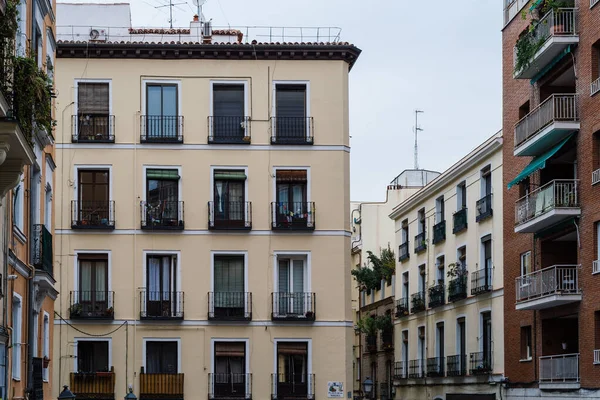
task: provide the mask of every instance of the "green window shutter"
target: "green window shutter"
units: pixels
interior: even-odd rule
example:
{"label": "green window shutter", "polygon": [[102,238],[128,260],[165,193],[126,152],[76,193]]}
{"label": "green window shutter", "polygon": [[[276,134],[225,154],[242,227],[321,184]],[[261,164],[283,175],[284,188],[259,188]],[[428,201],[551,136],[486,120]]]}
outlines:
{"label": "green window shutter", "polygon": [[180,177],[177,170],[173,169],[167,169],[163,170],[159,169],[148,169],[146,173],[147,180],[148,179],[163,179],[178,180],[181,178]]}
{"label": "green window shutter", "polygon": [[233,171],[221,170],[216,170],[214,173],[214,179],[219,180],[217,179],[238,180],[246,180],[247,178],[244,171],[237,171],[231,170]]}

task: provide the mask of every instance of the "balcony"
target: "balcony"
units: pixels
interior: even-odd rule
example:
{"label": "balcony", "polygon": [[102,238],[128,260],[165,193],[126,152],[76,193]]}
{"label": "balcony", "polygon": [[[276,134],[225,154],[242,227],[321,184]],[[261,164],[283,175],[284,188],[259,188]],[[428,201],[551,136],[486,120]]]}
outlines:
{"label": "balcony", "polygon": [[516,279],[516,310],[538,310],[581,301],[582,295],[578,280],[578,275],[579,265],[556,265],[515,278]]}
{"label": "balcony", "polygon": [[53,276],[53,246],[52,242],[53,238],[51,233],[46,228],[44,224],[35,224],[33,227],[33,232],[32,236],[33,240],[32,247],[33,245],[33,265],[38,270],[42,270]]}
{"label": "balcony", "polygon": [[140,130],[141,133],[140,138],[140,143],[178,144],[183,143],[184,116],[159,116],[141,115]]}
{"label": "balcony", "polygon": [[457,234],[467,229],[467,208],[465,207],[458,211],[456,211],[453,215],[453,234]]}
{"label": "balcony", "polygon": [[252,399],[252,374],[248,373],[209,373],[209,378],[208,399]]}
{"label": "balcony", "polygon": [[82,229],[115,230],[115,201],[85,201],[73,200],[71,203],[71,229]]}
{"label": "balcony", "polygon": [[90,291],[70,291],[70,305],[69,309],[70,319],[101,320],[114,320],[114,291],[100,291],[92,290]]}
{"label": "balcony", "polygon": [[76,393],[77,399],[87,399],[110,400],[115,399],[115,377],[114,368],[113,366],[109,372],[88,372],[70,373],[70,390]]}
{"label": "balcony", "polygon": [[545,100],[537,107],[515,125],[514,142],[515,140],[514,156],[536,156],[540,155],[565,139],[573,132],[580,129],[580,123],[578,111],[578,95],[574,94],[553,94]]}
{"label": "balcony", "polygon": [[315,211],[315,202],[271,202],[272,230],[285,231],[310,231],[315,229],[316,216]]}
{"label": "balcony", "polygon": [[367,352],[374,353],[378,351],[377,342],[377,335],[375,334],[373,335],[368,335],[365,337],[366,349]]}
{"label": "balcony", "polygon": [[423,378],[425,377],[424,360],[420,360],[416,359],[418,360],[410,360],[409,362],[408,377],[414,379]]}
{"label": "balcony", "polygon": [[[544,72],[546,68],[567,51],[570,46],[579,43],[579,38],[577,31],[577,10],[573,8],[560,8],[550,11],[537,22],[531,31],[520,37],[514,49],[514,68],[513,77],[516,79],[531,79]],[[526,48],[534,54],[529,59],[519,62],[519,52]],[[532,46],[534,50],[529,50]]]}
{"label": "balcony", "polygon": [[467,371],[467,365],[466,358],[467,358],[465,354],[461,355],[455,355],[447,357],[447,370],[446,372],[448,377],[465,376]]}
{"label": "balcony", "polygon": [[492,351],[486,352],[480,352],[470,353],[470,361],[469,359],[470,367],[470,375],[481,375],[488,374],[492,373],[493,368],[492,367]]}
{"label": "balcony", "polygon": [[445,220],[438,223],[433,226],[433,238],[432,243],[435,244],[442,242],[446,240],[446,222]]}
{"label": "balcony", "polygon": [[406,362],[404,361],[399,361],[394,363],[394,372],[393,379],[396,380],[404,379],[408,378],[408,366]]}
{"label": "balcony", "polygon": [[427,242],[426,233],[425,231],[415,236],[415,240],[414,249],[415,253],[420,253],[426,250],[427,248]]}
{"label": "balcony", "polygon": [[314,386],[315,378],[314,374],[307,374],[301,373],[297,374],[283,373],[271,375],[272,389],[271,400],[305,400],[311,400],[315,398],[315,390]]}
{"label": "balcony", "polygon": [[427,377],[444,377],[444,369],[445,357],[435,357],[433,358],[427,358]]}
{"label": "balcony", "polygon": [[467,298],[467,276],[460,276],[456,278],[449,281],[448,288],[448,302],[455,302]]}
{"label": "balcony", "polygon": [[78,115],[73,115],[71,127],[72,131],[72,143],[115,143],[115,134],[115,119],[114,115],[98,114],[83,114]]}
{"label": "balcony", "polygon": [[439,284],[429,288],[429,307],[432,308],[438,307],[445,304],[445,284]]}
{"label": "balcony", "polygon": [[29,395],[29,400],[43,400],[44,396],[44,362],[43,358],[39,357],[32,357],[32,362],[31,391]]}
{"label": "balcony", "polygon": [[596,169],[598,170],[594,170],[592,174],[592,185],[596,185],[596,184],[600,183],[600,169]]}
{"label": "balcony", "polygon": [[252,293],[246,292],[208,292],[208,319],[218,321],[250,321],[252,318]]}
{"label": "balcony", "polygon": [[409,298],[405,297],[398,300],[397,299],[396,306],[396,312],[395,314],[396,318],[400,318],[406,316],[408,316],[410,312],[408,302]]}
{"label": "balcony", "polygon": [[272,320],[283,321],[305,321],[310,322],[315,321],[315,312],[316,308],[315,297],[315,293],[295,293],[275,292],[271,294],[272,298]]}
{"label": "balcony", "polygon": [[543,356],[539,358],[539,388],[543,390],[576,390],[580,388],[579,361],[579,353],[571,354],[551,356]]}
{"label": "balcony", "polygon": [[210,201],[208,204],[208,210],[209,230],[250,230],[252,227],[252,206],[251,202],[218,202]]}
{"label": "balcony", "polygon": [[595,365],[600,364],[600,350],[595,349],[593,355],[594,353],[594,363]]}
{"label": "balcony", "polygon": [[313,136],[314,126],[312,117],[271,117],[271,145],[313,145]]}
{"label": "balcony", "polygon": [[471,275],[471,295],[479,295],[493,290],[492,282],[492,267],[488,267],[473,272]]}
{"label": "balcony", "polygon": [[592,273],[595,274],[600,273],[600,260],[596,260],[594,261],[593,262],[593,268]]}
{"label": "balcony", "polygon": [[208,138],[208,144],[251,144],[250,121],[250,117],[228,116],[208,116],[208,129],[209,133]]}
{"label": "balcony", "polygon": [[184,373],[157,373],[145,374],[142,367],[142,371],[139,376],[140,378],[140,400],[154,400],[158,399],[171,400],[183,400],[184,396]]}
{"label": "balcony", "polygon": [[417,292],[419,293],[412,294],[411,297],[411,313],[413,313],[414,314],[425,310],[425,292]]}
{"label": "balcony", "polygon": [[477,201],[476,206],[477,211],[476,216],[476,222],[480,222],[492,217],[493,213],[492,202],[492,194],[489,194]]}
{"label": "balcony", "polygon": [[141,229],[146,230],[184,230],[184,201],[160,201],[152,203],[141,201]]}
{"label": "balcony", "polygon": [[394,341],[393,339],[394,335],[393,328],[389,329],[385,329],[381,331],[381,349],[385,351],[393,351],[394,347]]}
{"label": "balcony", "polygon": [[399,261],[402,262],[408,260],[410,256],[409,247],[409,245],[408,240],[400,245],[399,246]]}
{"label": "balcony", "polygon": [[140,320],[183,320],[184,316],[184,292],[158,291],[152,291],[142,290],[140,294]]}

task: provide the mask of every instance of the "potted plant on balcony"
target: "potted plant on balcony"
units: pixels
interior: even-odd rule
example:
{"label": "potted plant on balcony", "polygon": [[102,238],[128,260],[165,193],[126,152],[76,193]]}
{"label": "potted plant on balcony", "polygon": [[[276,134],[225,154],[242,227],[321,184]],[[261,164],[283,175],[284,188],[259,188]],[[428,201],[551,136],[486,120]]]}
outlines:
{"label": "potted plant on balcony", "polygon": [[83,308],[81,304],[80,303],[76,303],[72,305],[69,310],[70,312],[70,318],[82,316],[81,315],[81,313]]}
{"label": "potted plant on balcony", "polygon": [[43,359],[43,368],[48,368],[49,364],[49,363],[51,360],[46,356],[44,356]]}
{"label": "potted plant on balcony", "polygon": [[411,300],[411,307],[414,311],[414,309],[423,310],[425,307],[424,299],[423,298],[419,296],[420,297],[413,297]]}
{"label": "potted plant on balcony", "polygon": [[312,311],[308,311],[305,313],[305,317],[308,319],[313,319],[314,317],[314,313]]}
{"label": "potted plant on balcony", "polygon": [[106,317],[112,317],[114,315],[114,311],[113,307],[108,307],[105,311],[104,313]]}

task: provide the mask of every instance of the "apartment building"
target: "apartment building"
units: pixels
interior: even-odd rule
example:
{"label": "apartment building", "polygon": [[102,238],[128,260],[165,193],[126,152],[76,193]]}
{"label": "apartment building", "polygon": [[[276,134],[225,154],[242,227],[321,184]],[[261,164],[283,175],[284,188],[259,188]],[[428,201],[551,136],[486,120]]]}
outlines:
{"label": "apartment building", "polygon": [[389,216],[394,220],[398,253],[395,277],[395,291],[394,352],[396,361],[393,376],[397,399],[499,399],[504,368],[503,304],[502,179],[502,132],[491,137],[423,188],[393,209]]}
{"label": "apartment building", "polygon": [[53,337],[53,309],[57,293],[54,287],[53,268],[53,204],[54,172],[53,125],[52,84],[55,47],[54,32],[54,3],[48,0],[18,1],[0,1],[0,234],[1,252],[0,296],[2,300],[0,330],[0,397],[4,399],[48,399],[52,390],[50,380],[53,368],[51,344]]}
{"label": "apartment building", "polygon": [[131,28],[128,4],[102,5],[60,4],[58,25],[57,76],[61,114],[57,128],[58,229],[61,301],[55,308],[59,316],[54,350],[61,361],[52,378],[57,387],[66,383],[78,398],[115,399],[125,395],[129,384],[139,399],[309,399],[346,396],[352,389],[352,344],[351,285],[347,267],[350,261],[348,75],[361,50],[340,40],[338,31],[327,29],[304,30],[302,43],[282,36],[283,30],[221,29],[198,17],[185,29]]}
{"label": "apartment building", "polygon": [[503,125],[507,140],[504,151],[504,184],[507,189],[504,194],[505,302],[506,371],[510,398],[541,397],[559,390],[565,398],[600,398],[597,382],[600,377],[600,308],[597,297],[600,281],[598,233],[600,216],[598,206],[599,149],[598,118],[598,45],[600,37],[600,7],[597,0],[559,2],[533,1],[515,1],[506,3],[503,37]]}
{"label": "apartment building", "polygon": [[[368,319],[389,320],[390,324],[382,324],[377,328],[364,332],[360,329],[355,329],[354,356],[354,379],[353,391],[356,397],[363,395],[362,382],[369,377],[374,383],[373,399],[392,399],[394,391],[393,384],[394,354],[393,327],[392,322],[395,309],[394,290],[396,277],[392,275],[385,279],[381,279],[378,286],[372,289],[365,287],[353,277],[352,302],[356,328],[362,319],[364,324]],[[385,252],[395,247],[394,221],[388,217],[392,209],[438,176],[438,172],[423,170],[406,170],[394,178],[386,188],[386,199],[382,202],[352,202],[350,215],[352,232],[351,245],[351,269],[362,267],[372,268],[368,252],[372,252],[377,257],[385,259]]]}

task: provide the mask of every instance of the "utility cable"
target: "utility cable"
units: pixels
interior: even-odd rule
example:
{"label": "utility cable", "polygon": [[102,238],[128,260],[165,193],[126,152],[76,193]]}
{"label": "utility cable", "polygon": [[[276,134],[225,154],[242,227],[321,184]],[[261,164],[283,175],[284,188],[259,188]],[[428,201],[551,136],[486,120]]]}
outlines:
{"label": "utility cable", "polygon": [[128,321],[123,322],[121,325],[112,331],[104,334],[92,334],[79,329],[63,318],[59,313],[55,311],[55,315],[59,317],[64,323],[80,333],[81,333],[88,336],[95,337],[101,337],[108,336],[114,333],[120,329],[124,326],[128,324]]}

